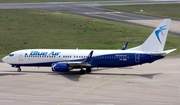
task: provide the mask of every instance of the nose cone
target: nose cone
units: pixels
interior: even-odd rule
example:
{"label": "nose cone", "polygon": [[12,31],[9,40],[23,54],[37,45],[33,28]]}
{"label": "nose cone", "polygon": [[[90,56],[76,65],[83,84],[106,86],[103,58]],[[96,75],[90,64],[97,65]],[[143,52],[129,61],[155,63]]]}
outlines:
{"label": "nose cone", "polygon": [[6,56],[1,60],[6,63],[7,63],[8,59],[8,57]]}

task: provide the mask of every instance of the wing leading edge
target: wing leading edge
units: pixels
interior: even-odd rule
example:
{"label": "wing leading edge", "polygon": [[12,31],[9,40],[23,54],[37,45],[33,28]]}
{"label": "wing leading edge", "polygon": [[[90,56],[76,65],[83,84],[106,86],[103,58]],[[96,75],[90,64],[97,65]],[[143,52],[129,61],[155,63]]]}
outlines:
{"label": "wing leading edge", "polygon": [[90,62],[94,51],[91,51],[90,53],[84,61],[76,62],[62,62],[60,63],[65,63],[72,67],[79,66],[83,66],[81,67],[87,66],[85,67],[90,67],[92,65],[88,62]]}

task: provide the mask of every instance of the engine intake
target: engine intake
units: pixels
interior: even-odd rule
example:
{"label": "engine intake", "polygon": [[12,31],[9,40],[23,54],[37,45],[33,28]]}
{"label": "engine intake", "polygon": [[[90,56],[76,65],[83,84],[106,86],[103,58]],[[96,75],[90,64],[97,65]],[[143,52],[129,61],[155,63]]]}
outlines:
{"label": "engine intake", "polygon": [[53,63],[51,67],[52,67],[52,71],[55,72],[68,72],[72,69],[67,65],[69,64],[61,63]]}

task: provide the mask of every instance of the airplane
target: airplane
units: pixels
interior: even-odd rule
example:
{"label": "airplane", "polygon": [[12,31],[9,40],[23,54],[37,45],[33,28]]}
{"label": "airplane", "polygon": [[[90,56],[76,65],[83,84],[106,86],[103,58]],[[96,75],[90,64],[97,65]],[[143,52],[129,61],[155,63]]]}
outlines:
{"label": "airplane", "polygon": [[155,61],[163,58],[168,54],[176,50],[177,49],[173,49],[164,51],[164,48],[171,20],[172,19],[164,19],[160,24],[152,33],[146,40],[143,44],[139,45],[139,46],[124,50],[101,50],[79,49],[31,49],[27,49],[15,51],[6,56],[2,59],[2,61],[9,64],[13,67],[19,68],[16,70],[20,73],[22,65],[23,66],[33,66],[40,67],[42,66],[47,67],[51,67],[52,71],[57,72],[68,72],[74,69],[80,69],[79,73],[81,74],[90,73],[93,68],[103,67],[114,68],[125,67],[129,66],[140,65],[146,63],[151,63]]}

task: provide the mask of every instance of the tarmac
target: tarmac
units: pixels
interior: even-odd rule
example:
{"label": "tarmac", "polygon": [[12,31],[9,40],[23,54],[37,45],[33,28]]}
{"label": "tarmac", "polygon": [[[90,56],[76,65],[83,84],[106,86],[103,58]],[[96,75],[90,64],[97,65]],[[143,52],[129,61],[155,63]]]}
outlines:
{"label": "tarmac", "polygon": [[78,69],[67,73],[56,73],[52,72],[50,67],[45,68],[29,67],[23,67],[21,72],[17,72],[15,68],[11,68],[11,66],[4,63],[0,63],[0,101],[0,105],[133,105],[180,105],[180,58],[179,56],[175,57],[168,57],[164,59],[155,62],[151,64],[147,64],[135,66],[124,68],[94,68],[92,73],[83,75],[78,74]]}
{"label": "tarmac", "polygon": [[[4,63],[0,63],[0,105],[133,105],[180,105],[180,56],[173,56],[155,62],[151,64],[147,64],[124,68],[94,68],[91,74],[80,75],[78,69],[67,73],[56,73],[52,72],[50,67],[45,68],[41,67],[40,68],[34,67],[22,67],[22,72],[17,72],[15,67],[14,69],[9,65]],[[94,2],[87,4],[82,2],[78,3],[75,2],[58,4],[57,2],[53,3],[49,2],[50,3],[45,3],[17,4],[19,3],[11,4],[0,4],[0,9],[25,9],[58,11],[59,12],[65,12],[83,15],[91,17],[96,17],[115,21],[119,22],[128,22],[134,24],[147,25],[145,26],[156,27],[162,20],[162,18],[134,14],[104,9],[100,9],[99,6],[109,4],[122,4],[122,2],[104,2],[100,3]],[[172,24],[170,31],[179,35],[179,29],[177,28],[179,25],[179,21],[173,20],[171,26]]]}

